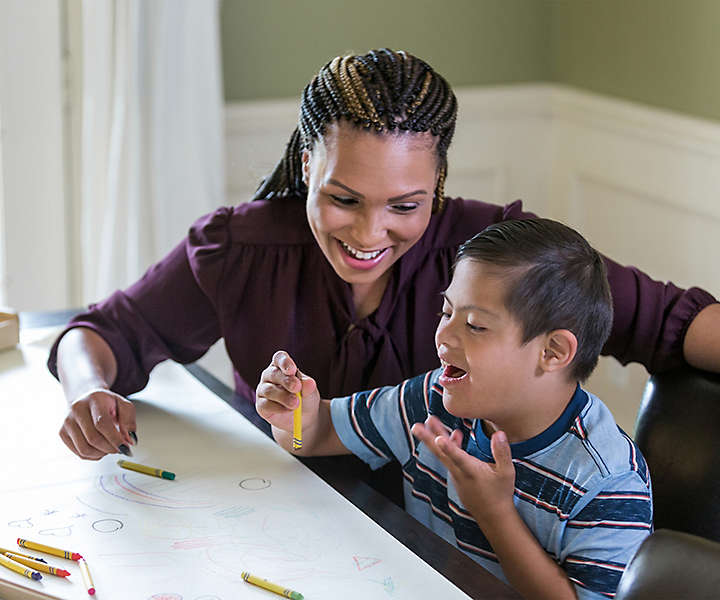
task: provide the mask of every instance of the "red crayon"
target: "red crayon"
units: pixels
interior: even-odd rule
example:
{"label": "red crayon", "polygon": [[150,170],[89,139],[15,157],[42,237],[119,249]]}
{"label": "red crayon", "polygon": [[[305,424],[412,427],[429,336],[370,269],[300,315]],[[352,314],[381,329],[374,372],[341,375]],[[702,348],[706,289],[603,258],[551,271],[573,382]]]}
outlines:
{"label": "red crayon", "polygon": [[4,552],[3,554],[12,560],[22,564],[33,568],[37,571],[46,573],[61,577],[66,577],[70,575],[70,572],[64,569],[52,566],[40,561],[10,552]]}
{"label": "red crayon", "polygon": [[17,544],[22,547],[43,552],[64,558],[77,561],[83,558],[79,553],[71,552],[60,549],[20,538],[17,539]]}

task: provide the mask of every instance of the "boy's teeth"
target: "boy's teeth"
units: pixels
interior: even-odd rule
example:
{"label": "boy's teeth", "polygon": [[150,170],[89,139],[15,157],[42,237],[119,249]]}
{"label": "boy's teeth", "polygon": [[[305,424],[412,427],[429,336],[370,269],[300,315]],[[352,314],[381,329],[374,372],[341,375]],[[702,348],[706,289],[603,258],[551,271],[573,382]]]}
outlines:
{"label": "boy's teeth", "polygon": [[345,250],[354,257],[361,260],[369,260],[374,258],[378,256],[383,250],[379,250],[372,252],[363,252],[355,249],[345,243],[341,241],[340,243]]}

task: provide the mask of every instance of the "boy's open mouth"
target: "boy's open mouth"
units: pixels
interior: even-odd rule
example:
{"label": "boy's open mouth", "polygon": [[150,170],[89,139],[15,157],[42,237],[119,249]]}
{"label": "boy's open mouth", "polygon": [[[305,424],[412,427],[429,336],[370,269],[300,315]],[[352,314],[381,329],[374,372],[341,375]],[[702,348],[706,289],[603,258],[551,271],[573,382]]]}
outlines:
{"label": "boy's open mouth", "polygon": [[452,365],[446,365],[442,375],[450,379],[459,379],[465,376],[467,372],[460,368]]}

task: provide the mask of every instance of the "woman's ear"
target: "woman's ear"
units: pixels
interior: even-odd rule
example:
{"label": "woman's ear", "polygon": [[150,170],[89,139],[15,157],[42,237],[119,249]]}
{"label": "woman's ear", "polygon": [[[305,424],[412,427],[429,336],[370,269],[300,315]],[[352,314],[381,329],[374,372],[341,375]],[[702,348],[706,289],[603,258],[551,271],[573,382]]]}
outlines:
{"label": "woman's ear", "polygon": [[301,159],[302,165],[302,177],[303,183],[307,186],[309,186],[310,156],[310,152],[306,149],[302,151]]}
{"label": "woman's ear", "polygon": [[546,372],[552,372],[561,370],[568,366],[573,360],[577,352],[577,338],[572,332],[566,329],[560,329],[552,331],[546,335],[544,348],[540,361],[540,368]]}

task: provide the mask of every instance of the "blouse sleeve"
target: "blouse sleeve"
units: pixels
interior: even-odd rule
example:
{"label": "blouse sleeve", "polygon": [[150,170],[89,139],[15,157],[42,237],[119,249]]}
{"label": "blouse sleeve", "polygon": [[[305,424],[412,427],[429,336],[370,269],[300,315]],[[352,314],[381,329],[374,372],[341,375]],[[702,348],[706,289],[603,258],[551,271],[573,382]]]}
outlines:
{"label": "blouse sleeve", "polygon": [[679,288],[670,282],[666,283],[654,280],[637,268],[622,266],[604,256],[613,299],[614,319],[611,334],[603,349],[603,354],[612,355],[623,364],[638,362],[644,365],[650,373],[659,372],[684,364],[683,343],[689,325],[701,310],[716,301],[712,295],[696,286],[686,289]]}
{"label": "blouse sleeve", "polygon": [[148,269],[141,279],[125,290],[117,291],[103,301],[90,306],[87,312],[76,316],[53,344],[48,361],[49,370],[57,377],[57,349],[59,341],[68,330],[77,327],[85,327],[96,331],[110,345],[117,362],[117,377],[111,388],[120,395],[130,395],[146,386],[152,368],[167,358],[183,364],[199,359],[221,335],[216,308],[216,300],[230,239],[228,224],[231,210],[223,208],[197,221],[191,229],[187,238],[177,246],[162,260]]}
{"label": "blouse sleeve", "polygon": [[[717,301],[711,294],[697,287],[683,289],[670,282],[655,281],[635,267],[621,265],[604,256],[613,301],[614,319],[611,333],[602,351],[603,355],[612,355],[623,364],[638,362],[644,365],[650,373],[660,372],[684,364],[683,343],[688,327],[698,313],[707,306]],[[505,206],[497,214],[496,220],[537,218],[534,214],[523,210],[519,200]]]}

